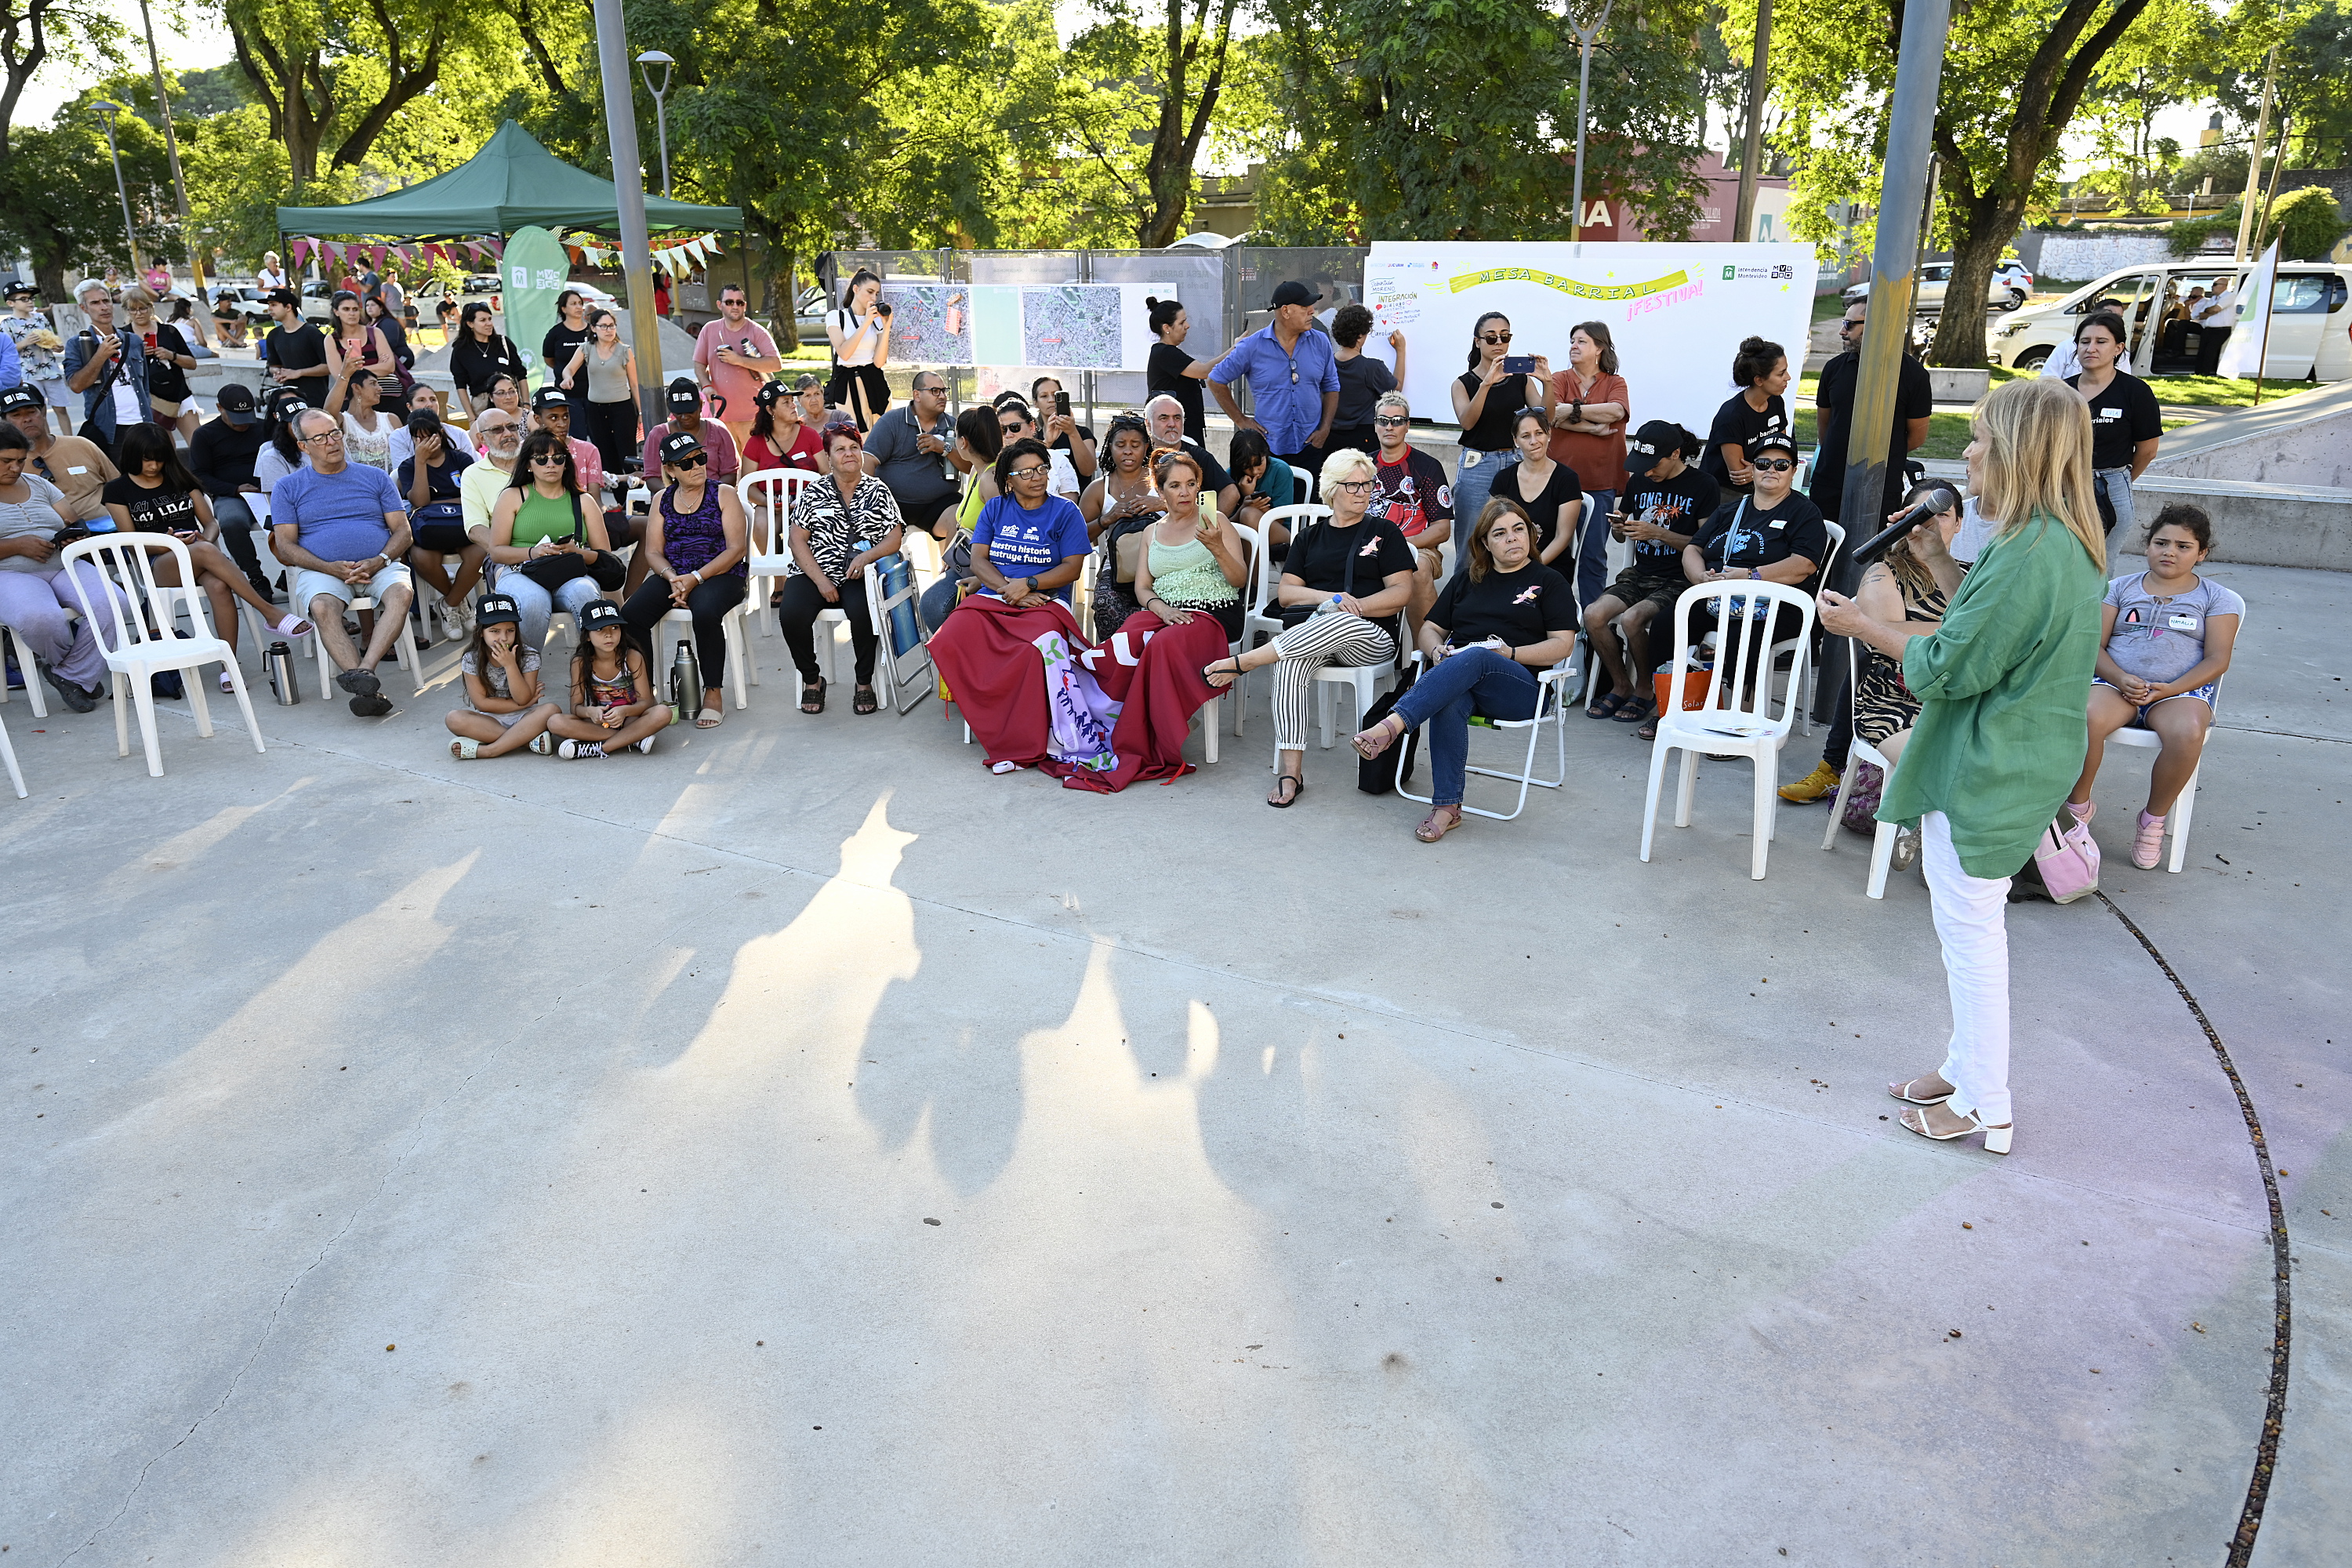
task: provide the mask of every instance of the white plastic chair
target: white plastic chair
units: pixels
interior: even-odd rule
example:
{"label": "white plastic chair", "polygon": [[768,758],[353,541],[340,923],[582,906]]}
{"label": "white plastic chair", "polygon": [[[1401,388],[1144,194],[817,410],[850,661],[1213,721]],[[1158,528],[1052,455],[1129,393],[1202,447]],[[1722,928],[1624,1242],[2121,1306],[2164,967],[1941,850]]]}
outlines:
{"label": "white plastic chair", "polygon": [[[802,490],[827,476],[795,468],[764,469],[740,477],[735,487],[744,510],[749,535],[747,605],[764,609],[772,584],[790,574],[793,564],[788,543],[789,518]],[[837,609],[820,612],[820,621],[832,625],[845,624],[845,615]],[[770,635],[767,624],[761,622],[761,636]]]}
{"label": "white plastic chair", "polygon": [[[1699,752],[1748,757],[1756,773],[1751,878],[1763,879],[1777,815],[1777,756],[1790,733],[1802,685],[1815,605],[1803,589],[1763,581],[1734,581],[1696,584],[1682,593],[1675,608],[1675,655],[1669,689],[1675,699],[1659,715],[1649,774],[1640,858],[1649,862],[1663,778],[1669,752],[1684,751],[1674,826],[1689,826]],[[1710,605],[1727,629],[1729,605],[1736,599],[1760,602],[1768,617],[1787,605],[1801,616],[1787,696],[1774,709],[1771,652],[1744,635],[1728,636],[1709,673],[1703,707],[1687,710],[1679,706],[1684,676],[1692,671],[1691,616],[1701,605]]]}
{"label": "white plastic chair", "polygon": [[[420,652],[415,636],[415,617],[404,614],[393,649],[396,662],[408,669],[415,682],[416,694],[422,696],[426,686]],[[317,667],[320,698],[331,698],[336,690],[333,682],[338,672],[328,652],[324,637],[314,628],[311,635]],[[376,601],[360,593],[346,606],[353,613],[376,610]],[[310,618],[309,606],[289,606],[291,612],[304,618]],[[290,590],[299,581],[299,576],[289,572],[288,579]],[[415,586],[413,574],[410,580],[413,607]]]}
{"label": "white plastic chair", "polygon": [[0,762],[5,762],[6,772],[17,798],[26,798],[28,794],[4,721],[0,721]]}
{"label": "white plastic chair", "polygon": [[[118,756],[129,756],[127,694],[136,706],[150,776],[163,775],[150,679],[163,669],[183,672],[184,689],[202,737],[214,734],[200,667],[215,662],[223,665],[257,752],[266,749],[240,669],[225,641],[210,635],[182,635],[172,613],[172,597],[177,593],[158,584],[152,564],[152,553],[166,551],[173,557],[181,582],[194,582],[192,563],[184,544],[167,534],[119,532],[91,536],[69,545],[60,558],[109,668],[118,734]],[[85,575],[70,569],[84,560],[115,583],[130,605],[118,616],[101,616],[89,598]],[[151,635],[146,623],[152,607],[161,632]]]}
{"label": "white plastic chair", "polygon": [[[1823,520],[1830,540],[1830,549],[1826,557],[1813,581],[1825,585],[1831,583],[1833,567],[1845,538],[1845,531],[1838,522]],[[1812,732],[1811,717],[1811,695],[1810,689],[1800,691],[1797,667],[1791,666],[1791,698],[1797,708],[1798,722],[1801,732],[1809,737]],[[1772,651],[1772,664],[1777,668],[1779,657],[1793,645],[1785,641],[1775,646]]]}
{"label": "white plastic chair", "polygon": [[[2208,728],[2204,751],[2200,752],[2199,765],[2185,783],[2166,824],[2172,840],[2167,869],[2175,875],[2182,870],[2202,764],[2219,731],[2218,723]],[[2131,725],[2114,731],[2108,738],[2110,743],[2138,749],[2161,750],[2161,738],[2153,731]],[[2217,719],[2221,682],[2216,683],[2213,706]]]}
{"label": "white plastic chair", "polygon": [[[1539,673],[1537,710],[1531,718],[1520,721],[1499,721],[1474,715],[1471,726],[1496,731],[1525,730],[1528,733],[1528,752],[1518,773],[1467,765],[1465,772],[1517,784],[1520,789],[1512,811],[1503,814],[1463,804],[1463,812],[1501,821],[1511,821],[1523,812],[1530,784],[1549,789],[1560,788],[1565,779],[1565,712],[1570,701],[1564,689],[1571,678],[1576,651],[1572,644],[1569,656]],[[1537,777],[1534,764],[1541,727],[1549,722],[1555,730],[1557,753],[1553,779]],[[1433,795],[1412,794],[1405,785],[1402,775],[1404,744],[1402,736],[1391,747],[1397,762],[1396,791],[1402,798],[1433,805]],[[1418,648],[1410,657],[1409,663],[1418,666],[1424,658]]]}
{"label": "white plastic chair", "polygon": [[[1848,763],[1830,811],[1829,821],[1822,847],[1825,851],[1833,850],[1860,764],[1866,763],[1880,768],[1884,782],[1881,789],[1891,784],[1895,766],[1875,747],[1856,733],[1851,740]],[[1875,825],[1871,862],[1865,889],[1867,898],[1882,900],[1899,831],[1893,823],[1880,821]],[[1859,693],[1859,667],[1853,641],[1849,640],[1849,693]]]}
{"label": "white plastic chair", "polygon": [[[36,718],[47,717],[46,700],[41,690],[42,681],[30,647],[17,627],[0,622],[0,647],[13,640],[15,662],[25,682],[25,689]],[[0,680],[0,704],[9,700],[5,680]]]}
{"label": "white plastic chair", "polygon": [[[749,674],[750,652],[743,623],[748,603],[739,603],[722,616],[722,629],[729,666],[729,684],[732,689],[735,707],[739,711],[748,707],[747,678]],[[678,606],[668,611],[656,625],[656,628],[681,627],[688,641],[692,639],[694,616],[688,610]],[[664,639],[658,628],[654,636],[657,668],[648,669],[648,678],[658,682],[667,682],[669,666],[657,657]]]}

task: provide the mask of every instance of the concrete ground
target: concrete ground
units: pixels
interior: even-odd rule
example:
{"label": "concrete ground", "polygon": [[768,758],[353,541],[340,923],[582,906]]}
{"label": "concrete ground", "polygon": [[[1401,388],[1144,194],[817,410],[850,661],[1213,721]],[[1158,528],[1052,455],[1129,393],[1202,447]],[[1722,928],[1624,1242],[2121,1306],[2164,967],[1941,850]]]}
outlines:
{"label": "concrete ground", "polygon": [[[0,1173],[13,1306],[1,1328],[0,1547],[26,1564],[2142,1564],[2222,1563],[2257,1453],[2272,1338],[2265,1199],[2241,1114],[2206,1040],[2146,952],[2100,903],[2014,909],[2018,1151],[2005,1160],[1901,1132],[1881,1085],[1937,1065],[1948,1020],[1923,887],[1908,873],[1866,901],[1863,839],[1821,853],[1822,807],[1786,810],[1765,883],[1748,881],[1744,765],[1704,764],[1696,823],[1636,860],[1645,752],[1621,726],[1568,720],[1569,787],[1429,847],[1410,838],[1415,807],[1356,793],[1349,752],[1313,752],[1302,804],[1272,813],[1264,707],[1217,767],[1109,798],[986,773],[932,702],[907,717],[799,716],[772,637],[753,708],[643,759],[454,763],[443,749],[451,650],[427,655],[436,685],[380,722],[319,700],[260,709],[269,752],[165,712],[166,778],[113,756],[109,719],[3,709],[34,795],[0,804],[6,865],[7,1125]],[[2123,856],[2147,753],[2116,753],[2100,789],[2109,888],[2210,1010],[2263,1119],[2294,1244],[2294,1380],[2257,1564],[2338,1563],[2352,1520],[2352,1218],[2343,951],[2352,578],[2222,567],[2252,605],[2182,876],[2135,871]]]}

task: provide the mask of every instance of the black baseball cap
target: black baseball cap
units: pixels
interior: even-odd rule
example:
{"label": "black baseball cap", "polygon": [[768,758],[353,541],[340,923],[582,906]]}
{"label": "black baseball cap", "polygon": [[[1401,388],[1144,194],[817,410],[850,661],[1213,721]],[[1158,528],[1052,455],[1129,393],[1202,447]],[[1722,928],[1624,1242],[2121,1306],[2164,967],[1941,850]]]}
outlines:
{"label": "black baseball cap", "polygon": [[280,287],[268,291],[264,298],[267,303],[281,304],[299,310],[300,305],[300,296],[294,289],[286,287]]}
{"label": "black baseball cap", "polygon": [[659,447],[660,460],[666,465],[677,463],[705,451],[704,444],[694,433],[683,431],[676,431],[663,437]]}
{"label": "black baseball cap", "polygon": [[47,406],[45,398],[39,390],[28,383],[0,391],[0,416],[26,409],[40,409]]}
{"label": "black baseball cap", "polygon": [[570,400],[568,395],[559,387],[549,385],[539,388],[532,395],[530,406],[535,412],[547,410],[558,407],[570,408]]}
{"label": "black baseball cap", "polygon": [[1697,457],[1701,448],[1681,426],[1671,421],[1654,419],[1645,422],[1627,443],[1626,472],[1636,476],[1648,474],[1661,458],[1670,452],[1678,451],[1686,458]]}
{"label": "black baseball cap", "polygon": [[764,408],[772,408],[793,395],[793,389],[781,380],[770,380],[763,383],[755,397],[756,405]]}
{"label": "black baseball cap", "polygon": [[5,298],[12,300],[20,297],[39,299],[39,290],[33,284],[21,280],[17,280],[9,284],[5,291]]}
{"label": "black baseball cap", "polygon": [[1287,280],[1277,285],[1273,292],[1271,303],[1276,308],[1290,305],[1311,305],[1318,302],[1322,296],[1304,281]]}
{"label": "black baseball cap", "polygon": [[592,601],[582,609],[576,620],[578,632],[583,637],[603,626],[625,626],[625,620],[620,606],[608,600],[600,598]]}
{"label": "black baseball cap", "polygon": [[521,617],[517,601],[509,596],[493,594],[484,595],[477,602],[475,618],[478,627],[502,624],[520,626]]}
{"label": "black baseball cap", "polygon": [[701,394],[698,384],[691,377],[678,376],[668,384],[666,395],[667,405],[672,411],[698,411],[701,404]]}
{"label": "black baseball cap", "polygon": [[1780,431],[1767,431],[1748,440],[1745,447],[1746,455],[1751,460],[1765,451],[1777,448],[1796,457],[1800,450],[1797,441],[1791,434]]}
{"label": "black baseball cap", "polygon": [[241,384],[226,384],[220,388],[216,397],[216,408],[219,415],[233,425],[240,426],[253,422],[256,410],[255,397],[251,390]]}

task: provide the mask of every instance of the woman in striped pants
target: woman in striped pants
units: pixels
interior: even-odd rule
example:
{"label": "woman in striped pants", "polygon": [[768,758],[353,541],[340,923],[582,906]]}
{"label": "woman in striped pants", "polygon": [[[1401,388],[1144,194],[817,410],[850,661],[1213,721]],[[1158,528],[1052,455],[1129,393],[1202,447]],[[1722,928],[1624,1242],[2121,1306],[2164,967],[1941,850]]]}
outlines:
{"label": "woman in striped pants", "polygon": [[1276,595],[1286,627],[1278,637],[1234,658],[1217,660],[1202,672],[1211,685],[1222,688],[1253,668],[1275,666],[1272,713],[1277,750],[1277,781],[1266,802],[1278,809],[1291,806],[1303,788],[1303,759],[1316,671],[1326,666],[1361,667],[1394,660],[1399,654],[1393,628],[1414,583],[1415,552],[1393,522],[1366,514],[1376,475],[1374,459],[1365,453],[1345,449],[1332,453],[1323,465],[1322,486],[1332,515],[1294,538]]}

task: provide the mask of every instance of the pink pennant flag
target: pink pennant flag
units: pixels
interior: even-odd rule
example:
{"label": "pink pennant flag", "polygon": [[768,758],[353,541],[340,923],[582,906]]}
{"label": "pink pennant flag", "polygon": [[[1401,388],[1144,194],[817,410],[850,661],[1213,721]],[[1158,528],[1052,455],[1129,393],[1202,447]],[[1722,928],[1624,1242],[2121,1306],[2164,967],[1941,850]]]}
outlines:
{"label": "pink pennant flag", "polygon": [[486,241],[486,246],[491,255],[502,260],[503,257],[504,241],[494,237]]}

